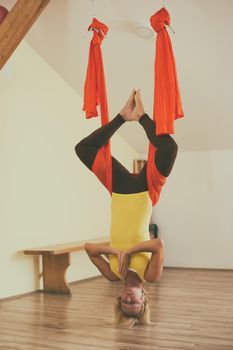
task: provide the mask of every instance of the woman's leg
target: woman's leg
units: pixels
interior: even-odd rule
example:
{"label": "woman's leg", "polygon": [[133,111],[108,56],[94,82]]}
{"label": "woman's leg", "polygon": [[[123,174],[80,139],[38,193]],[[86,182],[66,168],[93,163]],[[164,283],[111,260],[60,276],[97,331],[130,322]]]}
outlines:
{"label": "woman's leg", "polygon": [[155,164],[157,168],[161,174],[167,177],[170,173],[173,167],[176,158],[178,147],[176,143],[172,137],[168,134],[157,136],[156,133],[156,124],[145,112],[140,93],[138,90],[135,95],[135,102],[136,106],[133,115],[134,120],[138,120],[143,127],[146,133],[149,140],[156,148],[155,160]]}
{"label": "woman's leg", "polygon": [[96,130],[88,136],[79,142],[75,147],[75,151],[77,155],[84,164],[91,170],[97,153],[102,146],[108,142],[111,137],[125,121],[123,117],[119,113],[113,120],[101,127]]}
{"label": "woman's leg", "polygon": [[175,141],[170,135],[166,134],[158,136],[155,135],[155,130],[156,126],[154,121],[145,113],[139,120],[139,122],[143,127],[146,133],[149,140],[156,148],[155,160],[155,164],[157,168],[161,174],[167,177],[170,173],[173,167],[177,154],[178,147]]}
{"label": "woman's leg", "polygon": [[75,149],[76,153],[82,162],[91,170],[96,156],[98,151],[104,144],[108,142],[111,137],[126,120],[131,120],[131,115],[135,107],[134,95],[137,91],[133,89],[130,95],[128,100],[125,105],[121,110],[119,114],[111,121],[103,126],[99,128],[81,141],[76,145]]}

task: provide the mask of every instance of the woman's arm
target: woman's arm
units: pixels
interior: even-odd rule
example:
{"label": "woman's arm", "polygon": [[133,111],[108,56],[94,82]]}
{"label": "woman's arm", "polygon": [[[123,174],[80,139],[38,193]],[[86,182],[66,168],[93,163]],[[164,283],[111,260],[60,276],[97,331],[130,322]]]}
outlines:
{"label": "woman's arm", "polygon": [[161,275],[163,267],[164,259],[164,248],[163,241],[159,238],[142,242],[132,247],[125,252],[122,253],[120,260],[120,273],[124,276],[126,275],[131,255],[140,252],[148,252],[152,253],[151,258],[149,262],[145,271],[144,277],[147,282],[153,282],[158,281]]}
{"label": "woman's arm", "polygon": [[144,278],[146,281],[151,283],[156,282],[160,279],[163,270],[164,260],[164,245],[163,241],[159,238],[155,239],[151,240],[154,241],[158,240],[155,248],[154,252],[152,252],[151,258],[148,264],[144,274]]}
{"label": "woman's arm", "polygon": [[102,243],[98,244],[90,243],[86,243],[85,245],[85,249],[90,259],[93,263],[103,275],[105,278],[112,282],[120,281],[119,280],[119,278],[111,271],[109,263],[100,255],[105,254],[107,255],[110,254],[116,255],[119,257],[121,253],[119,249],[115,249],[106,244],[102,244]]}

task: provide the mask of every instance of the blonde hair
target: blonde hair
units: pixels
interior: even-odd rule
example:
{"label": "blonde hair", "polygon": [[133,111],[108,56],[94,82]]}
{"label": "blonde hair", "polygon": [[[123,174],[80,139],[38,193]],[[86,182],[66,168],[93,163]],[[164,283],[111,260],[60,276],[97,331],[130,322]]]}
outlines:
{"label": "blonde hair", "polygon": [[151,324],[150,319],[150,314],[149,301],[148,296],[145,290],[143,288],[144,299],[142,303],[141,311],[137,315],[133,316],[130,316],[126,314],[122,311],[121,304],[121,298],[120,296],[116,298],[116,303],[114,308],[115,316],[115,323],[117,326],[126,327],[132,327],[137,323],[139,323],[145,325]]}

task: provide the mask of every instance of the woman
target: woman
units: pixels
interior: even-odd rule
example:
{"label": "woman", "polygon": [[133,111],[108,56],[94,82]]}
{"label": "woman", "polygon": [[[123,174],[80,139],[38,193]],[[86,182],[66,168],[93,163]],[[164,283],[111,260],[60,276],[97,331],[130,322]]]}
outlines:
{"label": "woman", "polygon": [[[86,243],[85,249],[91,260],[103,275],[111,282],[124,281],[124,286],[117,300],[115,311],[117,323],[132,326],[138,321],[145,324],[150,323],[148,299],[142,282],[154,282],[159,280],[163,267],[164,256],[163,241],[159,238],[149,240],[149,223],[152,211],[152,204],[149,196],[146,169],[146,163],[139,174],[132,174],[112,156],[112,183],[111,226],[110,245]],[[126,104],[117,116],[111,121],[95,131],[76,145],[75,149],[78,156],[85,165],[91,170],[98,150],[106,143],[117,130],[122,125],[127,121],[138,121],[143,127],[150,142],[156,147],[155,164],[158,171],[165,177],[170,174],[177,154],[177,145],[170,135],[155,136],[155,124],[145,112],[139,91],[133,90]],[[104,259],[103,255],[108,256],[109,260]]]}

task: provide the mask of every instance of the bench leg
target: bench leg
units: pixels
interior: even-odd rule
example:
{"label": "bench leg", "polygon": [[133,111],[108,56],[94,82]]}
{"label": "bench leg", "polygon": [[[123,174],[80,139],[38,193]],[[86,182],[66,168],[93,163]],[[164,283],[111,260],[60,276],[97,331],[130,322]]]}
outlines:
{"label": "bench leg", "polygon": [[66,294],[71,295],[71,290],[66,280],[65,275],[66,271],[70,264],[70,254],[68,253],[58,255],[43,255],[43,291],[49,293]]}

